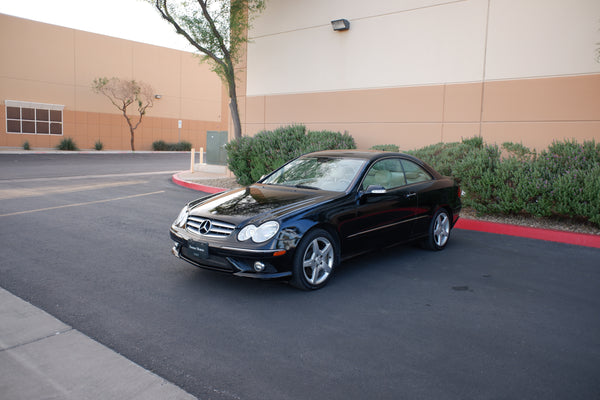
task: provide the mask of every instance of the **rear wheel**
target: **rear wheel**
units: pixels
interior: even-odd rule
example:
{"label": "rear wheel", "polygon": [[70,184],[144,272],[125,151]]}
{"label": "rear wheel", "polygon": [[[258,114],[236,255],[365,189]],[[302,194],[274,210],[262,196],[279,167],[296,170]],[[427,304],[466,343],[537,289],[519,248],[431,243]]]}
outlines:
{"label": "rear wheel", "polygon": [[321,229],[316,229],[307,233],[298,246],[294,255],[293,274],[291,284],[296,287],[305,290],[312,290],[321,288],[327,283],[332,273],[338,262],[338,254],[335,240],[329,232]]}
{"label": "rear wheel", "polygon": [[449,239],[450,231],[450,218],[448,212],[444,209],[440,209],[435,214],[430,224],[428,236],[425,242],[426,247],[432,250],[440,250],[444,249]]}

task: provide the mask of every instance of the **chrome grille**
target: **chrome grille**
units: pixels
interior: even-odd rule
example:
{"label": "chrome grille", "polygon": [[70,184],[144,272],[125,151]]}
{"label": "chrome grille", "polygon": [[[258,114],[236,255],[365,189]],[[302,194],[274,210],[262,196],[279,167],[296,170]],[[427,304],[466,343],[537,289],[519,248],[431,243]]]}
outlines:
{"label": "chrome grille", "polygon": [[227,223],[221,221],[213,220],[192,215],[187,218],[186,228],[189,232],[205,236],[218,237],[225,237],[230,235],[235,228],[235,225]]}

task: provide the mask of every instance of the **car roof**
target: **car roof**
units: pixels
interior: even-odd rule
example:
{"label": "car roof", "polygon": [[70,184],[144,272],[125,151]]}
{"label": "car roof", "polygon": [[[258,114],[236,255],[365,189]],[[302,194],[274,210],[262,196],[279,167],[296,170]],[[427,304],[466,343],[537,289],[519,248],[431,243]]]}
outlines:
{"label": "car roof", "polygon": [[442,176],[433,168],[425,162],[409,154],[393,152],[370,150],[326,150],[305,154],[301,157],[320,157],[345,158],[364,159],[370,163],[376,160],[391,157],[399,157],[416,162],[418,164],[424,167],[437,179]]}
{"label": "car roof", "polygon": [[326,151],[321,151],[305,154],[303,156],[331,157],[338,158],[355,158],[369,160],[374,160],[387,157],[394,156],[400,156],[404,158],[419,160],[411,156],[403,153],[387,152],[371,150],[324,150]]}

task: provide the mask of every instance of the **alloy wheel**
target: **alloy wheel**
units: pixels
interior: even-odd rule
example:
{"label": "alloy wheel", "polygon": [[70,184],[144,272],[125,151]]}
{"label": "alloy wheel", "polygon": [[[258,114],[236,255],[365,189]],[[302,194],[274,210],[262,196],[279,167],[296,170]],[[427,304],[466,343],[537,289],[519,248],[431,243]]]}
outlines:
{"label": "alloy wheel", "polygon": [[319,285],[327,280],[333,268],[334,262],[334,250],[330,241],[324,237],[317,237],[308,245],[304,253],[302,261],[302,268],[305,279],[312,285]]}

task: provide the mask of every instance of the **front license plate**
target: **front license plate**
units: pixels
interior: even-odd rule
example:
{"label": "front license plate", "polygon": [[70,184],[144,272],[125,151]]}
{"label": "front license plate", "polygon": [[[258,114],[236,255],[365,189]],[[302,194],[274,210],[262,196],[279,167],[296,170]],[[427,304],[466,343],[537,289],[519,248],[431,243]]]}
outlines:
{"label": "front license plate", "polygon": [[189,242],[188,240],[188,245],[189,249],[190,249],[195,257],[202,258],[208,258],[209,254],[209,250],[208,243],[203,242],[199,242],[190,240]]}

